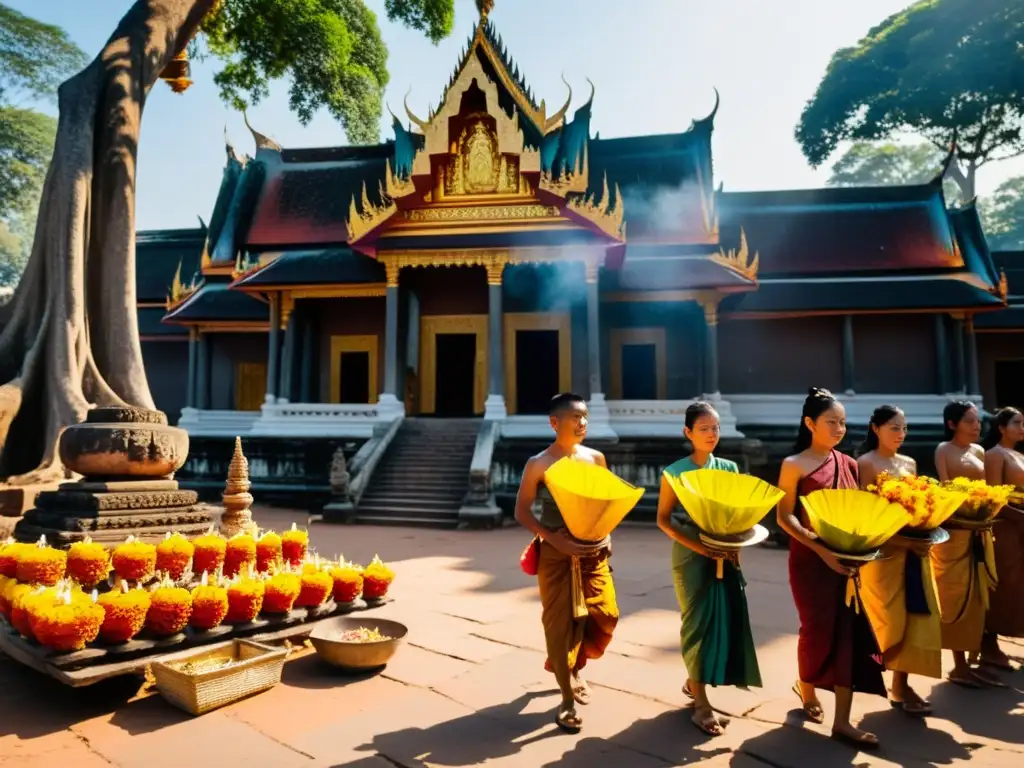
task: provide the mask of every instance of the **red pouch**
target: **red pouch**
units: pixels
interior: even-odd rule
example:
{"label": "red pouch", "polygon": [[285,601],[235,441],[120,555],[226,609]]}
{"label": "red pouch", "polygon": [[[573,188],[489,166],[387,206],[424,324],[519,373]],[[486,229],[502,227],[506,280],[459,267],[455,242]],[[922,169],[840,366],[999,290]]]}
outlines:
{"label": "red pouch", "polygon": [[526,575],[533,576],[537,575],[539,567],[540,543],[539,537],[535,537],[526,547],[523,551],[520,557],[520,565],[521,569]]}

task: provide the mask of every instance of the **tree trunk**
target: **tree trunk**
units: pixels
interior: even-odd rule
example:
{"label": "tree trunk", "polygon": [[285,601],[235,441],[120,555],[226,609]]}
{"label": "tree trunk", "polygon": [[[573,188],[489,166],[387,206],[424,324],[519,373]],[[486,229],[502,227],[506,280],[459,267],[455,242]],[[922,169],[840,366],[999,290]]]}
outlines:
{"label": "tree trunk", "polygon": [[966,173],[962,170],[959,159],[955,158],[950,164],[946,175],[953,180],[957,185],[961,193],[961,199],[963,203],[968,203],[974,200],[976,196],[976,177],[977,165],[975,160],[971,160],[967,162],[967,169]]}
{"label": "tree trunk", "polygon": [[136,0],[94,62],[60,86],[58,127],[53,157],[45,178],[31,257],[12,300],[0,320],[0,422],[0,472],[13,485],[49,481],[65,475],[55,449],[62,429],[83,419],[88,409],[98,405],[126,404],[146,408],[154,407],[143,365],[137,323],[134,232],[135,179],[138,139],[145,98],[167,64],[187,44],[216,0]]}

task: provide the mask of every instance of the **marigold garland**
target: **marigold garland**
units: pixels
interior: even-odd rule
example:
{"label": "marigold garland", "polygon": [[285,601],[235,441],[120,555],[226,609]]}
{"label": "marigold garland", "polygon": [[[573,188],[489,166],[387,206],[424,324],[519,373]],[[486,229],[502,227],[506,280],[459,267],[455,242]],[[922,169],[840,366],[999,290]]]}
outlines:
{"label": "marigold garland", "polygon": [[283,571],[270,576],[266,581],[264,587],[264,597],[262,609],[262,613],[277,614],[288,613],[293,607],[301,591],[301,579],[299,575],[288,571]]}
{"label": "marigold garland", "polygon": [[236,575],[249,565],[256,563],[256,542],[250,534],[240,533],[227,540],[223,570],[224,576],[231,577]]}
{"label": "marigold garland", "polygon": [[156,546],[139,540],[134,537],[129,537],[126,541],[115,548],[112,555],[112,563],[115,573],[122,579],[132,582],[144,582],[148,580],[154,575],[156,567]]}
{"label": "marigold garland", "polygon": [[123,581],[123,588],[101,594],[98,599],[98,604],[103,608],[105,615],[99,634],[102,641],[109,644],[121,644],[132,640],[142,629],[145,624],[151,601],[151,593],[139,588],[129,590]]}
{"label": "marigold garland", "polygon": [[280,536],[272,531],[268,531],[263,534],[256,543],[256,569],[260,572],[266,572],[282,560],[282,540]]}
{"label": "marigold garland", "polygon": [[227,590],[228,610],[224,622],[234,624],[253,622],[262,610],[265,586],[262,580],[250,578],[242,578],[231,583]]}
{"label": "marigold garland", "polygon": [[385,597],[396,574],[375,555],[372,561],[363,571],[363,598],[369,600],[381,599]]}
{"label": "marigold garland", "polygon": [[18,581],[28,584],[38,584],[46,586],[53,586],[64,577],[66,571],[67,555],[64,551],[55,549],[46,545],[45,537],[41,537],[37,545],[28,547],[22,550],[18,559],[16,573]]}
{"label": "marigold garland", "polygon": [[295,602],[295,607],[305,607],[310,608],[322,605],[331,596],[333,588],[333,579],[328,573],[322,570],[316,570],[311,572],[303,572],[300,577],[301,583],[300,593]]}
{"label": "marigold garland", "polygon": [[228,612],[229,606],[227,590],[221,584],[208,584],[208,575],[204,574],[200,585],[196,586],[191,592],[192,602],[192,613],[189,624],[196,629],[208,630],[220,625],[224,620]]}
{"label": "marigold garland", "polygon": [[53,650],[64,652],[80,650],[97,638],[105,616],[104,609],[96,603],[96,597],[66,587],[63,591],[52,593],[48,592],[30,601],[30,618],[34,634],[40,644]]}
{"label": "marigold garland", "polygon": [[307,552],[309,537],[307,531],[297,529],[297,526],[293,523],[292,528],[281,535],[282,543],[282,554],[284,561],[294,566],[300,565],[305,558]]}
{"label": "marigold garland", "polygon": [[353,602],[361,595],[363,588],[363,579],[362,570],[356,566],[341,559],[338,566],[330,569],[329,573],[333,582],[333,598],[337,604],[348,604]]}
{"label": "marigold garland", "polygon": [[908,528],[929,530],[941,525],[953,512],[962,496],[942,487],[937,480],[925,476],[913,475],[893,476],[886,472],[880,473],[874,484],[868,486],[867,490],[903,507],[912,516]]}
{"label": "marigold garland", "polygon": [[176,532],[168,535],[156,547],[156,571],[166,573],[172,580],[177,581],[181,579],[189,568],[192,562],[194,554],[194,545],[182,534]]}
{"label": "marigold garland", "polygon": [[224,566],[226,553],[227,541],[224,537],[212,531],[193,540],[194,551],[193,558],[193,571],[197,574],[207,573],[214,574]]}
{"label": "marigold garland", "polygon": [[9,539],[0,545],[0,575],[12,578],[16,577],[18,561],[22,552],[27,549],[33,547],[31,545]]}
{"label": "marigold garland", "polygon": [[86,588],[91,589],[108,577],[111,567],[111,554],[107,548],[87,538],[83,541],[73,543],[68,550],[66,572],[67,576]]}
{"label": "marigold garland", "polygon": [[12,582],[16,584],[16,580],[4,575],[0,574],[0,616],[8,617],[10,608],[6,594]]}
{"label": "marigold garland", "polygon": [[955,492],[966,493],[968,497],[967,501],[963,504],[954,517],[976,521],[984,521],[995,517],[1008,502],[1015,489],[1013,485],[991,485],[981,480],[970,480],[963,477],[942,483],[943,487]]}
{"label": "marigold garland", "polygon": [[151,593],[151,602],[147,615],[146,625],[155,636],[162,637],[169,637],[180,633],[188,624],[192,611],[192,602],[190,592],[183,588],[173,586],[170,582],[166,581]]}
{"label": "marigold garland", "polygon": [[34,596],[42,595],[46,588],[25,584],[17,583],[8,592],[8,597],[10,604],[10,622],[13,628],[22,636],[28,639],[35,639],[32,630],[28,610],[26,603],[30,603]]}

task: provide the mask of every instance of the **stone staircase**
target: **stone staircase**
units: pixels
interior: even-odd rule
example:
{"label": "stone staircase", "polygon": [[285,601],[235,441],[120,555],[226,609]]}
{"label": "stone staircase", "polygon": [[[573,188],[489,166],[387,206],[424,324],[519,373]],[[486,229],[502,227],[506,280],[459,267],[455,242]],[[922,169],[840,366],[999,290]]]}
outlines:
{"label": "stone staircase", "polygon": [[406,418],[403,422],[375,471],[355,511],[354,520],[363,523],[445,526],[456,526],[459,521],[458,511],[462,505],[469,487],[470,468],[481,420],[475,419]]}

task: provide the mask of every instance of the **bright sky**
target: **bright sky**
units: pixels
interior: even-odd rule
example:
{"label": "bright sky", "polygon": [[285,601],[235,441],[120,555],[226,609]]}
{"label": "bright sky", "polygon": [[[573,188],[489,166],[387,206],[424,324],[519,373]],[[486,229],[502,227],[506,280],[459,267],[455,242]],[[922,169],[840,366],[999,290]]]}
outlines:
{"label": "bright sky", "polygon": [[[574,89],[574,110],[588,94],[587,76],[596,84],[592,130],[606,137],[678,132],[711,110],[716,86],[723,97],[714,135],[715,175],[727,190],[803,188],[823,185],[828,168],[810,169],[792,135],[805,101],[812,95],[834,49],[856,43],[873,25],[909,4],[910,0],[611,0],[497,0],[491,17],[537,98],[555,109],[565,100],[562,72]],[[146,229],[196,226],[197,215],[209,220],[224,164],[224,129],[238,149],[252,155],[254,146],[240,115],[221,105],[212,79],[217,63],[192,64],[194,85],[182,96],[158,82],[146,103],[139,156],[137,226]],[[403,94],[411,87],[410,108],[425,118],[429,101],[435,106],[477,18],[473,0],[456,0],[456,33],[436,47],[418,34],[386,22],[382,0],[366,0],[380,17],[392,75],[385,98],[401,118]],[[64,27],[87,55],[96,55],[133,0],[3,0],[18,11]],[[304,128],[288,110],[286,83],[273,88],[270,98],[249,112],[254,127],[288,147],[331,146],[347,143],[339,125],[324,112]],[[979,173],[979,190],[984,196],[1009,175],[1024,173],[1024,158],[983,168]],[[390,116],[384,111],[381,139],[390,138]]]}

